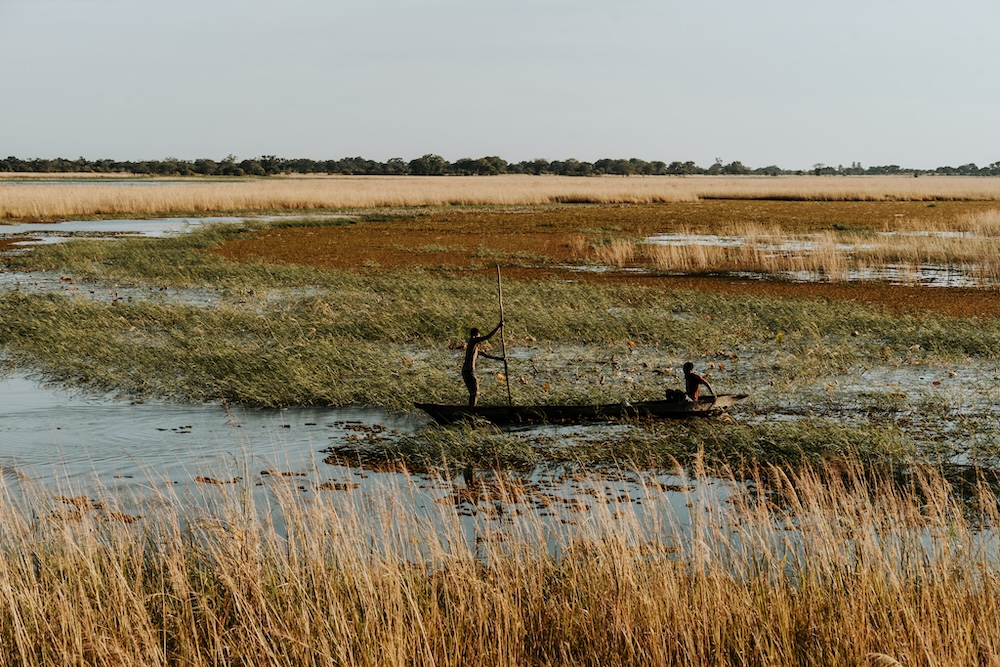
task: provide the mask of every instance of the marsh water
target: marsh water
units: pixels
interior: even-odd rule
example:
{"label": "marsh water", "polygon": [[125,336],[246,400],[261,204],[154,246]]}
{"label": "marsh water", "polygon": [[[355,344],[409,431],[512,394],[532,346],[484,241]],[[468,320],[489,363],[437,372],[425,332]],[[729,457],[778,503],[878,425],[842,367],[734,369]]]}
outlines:
{"label": "marsh water", "polygon": [[[133,511],[141,512],[142,505],[170,495],[220,493],[244,487],[263,497],[277,488],[307,497],[314,494],[379,495],[388,486],[420,490],[417,505],[430,508],[443,501],[463,505],[457,492],[468,486],[455,474],[422,477],[414,488],[414,477],[397,471],[379,471],[327,460],[327,452],[366,439],[385,440],[412,433],[430,423],[424,415],[365,408],[291,408],[279,410],[250,409],[213,404],[183,405],[155,402],[135,403],[114,398],[82,395],[59,387],[49,387],[20,374],[0,376],[0,468],[4,489],[45,489],[52,497],[109,496],[127,500]],[[874,420],[900,427],[933,442],[957,443],[945,456],[962,462],[970,449],[998,448],[997,370],[970,366],[945,369],[924,366],[874,367],[856,375],[801,388],[797,403],[760,395],[737,418],[748,422],[819,417],[839,421]],[[594,503],[639,502],[649,493],[665,494],[678,515],[687,515],[692,491],[686,480],[660,471],[588,471],[540,468],[518,474],[525,493],[524,504],[566,523]],[[139,235],[157,237],[186,232],[207,221],[238,222],[239,218],[175,219],[84,222],[0,227],[0,234],[32,238],[36,242],[58,242],[78,236]],[[0,272],[0,290],[75,291],[94,299],[146,298],[210,304],[218,296],[203,290],[152,291],[138,287],[75,284],[56,274]],[[571,440],[582,436],[571,429],[539,431]],[[766,387],[770,379],[745,375],[742,381]]]}
{"label": "marsh water", "polygon": [[[110,220],[72,221],[49,223],[32,223],[0,225],[0,238],[13,239],[14,246],[27,246],[41,244],[63,242],[72,238],[115,238],[125,236],[157,238],[187,232],[202,224],[221,223],[238,223],[249,218],[221,217],[208,218],[115,219]],[[252,219],[274,219],[261,217]]]}
{"label": "marsh water", "polygon": [[[380,470],[327,457],[327,452],[364,440],[389,440],[427,425],[427,418],[372,409],[293,408],[278,410],[231,408],[219,405],[175,405],[155,402],[139,403],[75,395],[63,389],[44,386],[18,374],[0,378],[0,492],[15,505],[26,502],[40,513],[66,517],[67,507],[113,508],[114,515],[141,518],[160,507],[197,517],[229,499],[247,494],[264,510],[279,496],[293,495],[308,503],[322,498],[324,505],[371,518],[370,530],[380,531],[379,520],[392,498],[408,498],[403,514],[447,524],[441,512],[453,507],[471,550],[483,539],[503,539],[508,513],[532,512],[548,530],[544,538],[554,549],[559,532],[581,523],[589,512],[600,510],[613,518],[624,504],[630,515],[641,521],[648,507],[658,508],[653,523],[663,522],[663,507],[682,526],[689,525],[698,498],[716,501],[726,494],[727,484],[719,479],[694,485],[678,475],[637,471],[540,468],[512,473],[478,470],[474,484],[447,473],[410,473],[398,470]],[[279,534],[285,531],[284,515],[271,512],[271,520]]]}

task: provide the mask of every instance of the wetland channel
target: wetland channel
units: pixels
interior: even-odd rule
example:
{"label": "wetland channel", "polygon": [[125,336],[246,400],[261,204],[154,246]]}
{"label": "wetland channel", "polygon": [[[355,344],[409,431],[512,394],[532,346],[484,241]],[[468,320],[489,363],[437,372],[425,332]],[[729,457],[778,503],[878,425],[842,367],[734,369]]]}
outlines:
{"label": "wetland channel", "polygon": [[[303,497],[338,493],[351,503],[375,502],[392,488],[412,498],[416,512],[434,514],[443,505],[455,506],[470,526],[497,518],[469,495],[473,488],[458,470],[446,475],[420,475],[348,465],[326,454],[362,441],[383,441],[412,434],[430,423],[422,414],[402,414],[367,408],[291,408],[275,410],[241,408],[217,404],[185,405],[153,402],[134,403],[112,398],[79,395],[63,388],[45,386],[20,374],[0,376],[0,471],[7,494],[41,494],[54,498],[113,498],[118,510],[140,516],[150,504],[172,499],[178,503],[207,502],[213,496],[244,488],[265,503],[272,493],[292,493]],[[983,425],[997,422],[997,369],[904,367],[892,369],[875,367],[837,387],[836,400],[829,384],[806,388],[807,399],[794,405],[764,396],[735,411],[736,418],[749,423],[817,417],[843,422],[858,418],[881,420],[934,441],[966,443],[949,454],[955,462],[963,461],[970,446],[997,447],[997,429]],[[654,507],[666,502],[681,525],[689,522],[693,495],[725,496],[726,481],[693,483],[668,471],[582,470],[564,466],[540,466],[510,474],[519,491],[513,503],[556,524],[576,524],[593,507],[625,502],[641,515],[642,500],[656,496]],[[158,237],[186,232],[202,222],[240,222],[240,218],[176,219],[75,222],[0,227],[2,236],[22,238],[25,243],[54,243],[77,237],[136,235]],[[207,305],[217,296],[194,289],[165,292],[128,286],[78,285],[55,274],[0,272],[0,290],[71,291],[92,299],[149,298]],[[543,437],[587,438],[571,428],[540,427]],[[942,417],[931,424],[921,416],[937,405]],[[885,396],[909,396],[896,407],[886,404]]]}

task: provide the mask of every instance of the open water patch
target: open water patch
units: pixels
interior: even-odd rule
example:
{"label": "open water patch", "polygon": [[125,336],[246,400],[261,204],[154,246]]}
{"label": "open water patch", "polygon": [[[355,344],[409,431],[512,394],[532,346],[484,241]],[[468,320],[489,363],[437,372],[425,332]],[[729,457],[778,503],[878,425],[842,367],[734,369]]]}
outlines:
{"label": "open water patch", "polygon": [[279,216],[267,217],[233,217],[130,219],[71,221],[48,223],[27,223],[7,225],[0,225],[0,239],[13,239],[12,246],[25,246],[58,243],[77,238],[108,238],[131,237],[160,238],[172,236],[188,232],[204,224],[225,223],[232,224],[252,220],[277,220]]}
{"label": "open water patch", "polygon": [[358,427],[377,428],[388,435],[410,432],[426,422],[422,417],[369,408],[318,408],[254,409],[213,404],[183,405],[156,402],[134,403],[101,397],[92,397],[46,386],[18,374],[0,378],[0,467],[6,479],[76,487],[82,492],[111,488],[140,492],[155,479],[164,484],[192,484],[199,477],[215,479],[247,477],[247,471],[278,470],[316,471],[318,453],[332,442],[348,442],[358,434]]}

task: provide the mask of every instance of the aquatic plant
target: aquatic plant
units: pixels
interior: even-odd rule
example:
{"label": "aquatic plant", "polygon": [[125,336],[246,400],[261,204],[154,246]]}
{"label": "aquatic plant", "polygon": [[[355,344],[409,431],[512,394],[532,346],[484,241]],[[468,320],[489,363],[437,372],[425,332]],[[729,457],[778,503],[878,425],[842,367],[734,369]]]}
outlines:
{"label": "aquatic plant", "polygon": [[[470,326],[491,326],[497,319],[494,282],[489,278],[408,271],[370,275],[278,267],[235,265],[212,258],[202,275],[219,292],[207,292],[205,305],[166,299],[158,288],[153,299],[99,301],[83,296],[8,293],[0,297],[0,339],[11,362],[38,371],[47,379],[135,397],[158,397],[194,401],[221,400],[259,405],[378,405],[402,410],[419,400],[463,401],[464,388],[460,380],[461,346]],[[597,403],[657,398],[677,384],[680,364],[693,357],[731,390],[744,392],[774,383],[802,382],[876,365],[975,358],[992,361],[1000,348],[1000,320],[906,316],[849,303],[673,292],[628,285],[509,280],[505,288],[507,345],[512,392],[518,402]],[[498,367],[484,363],[481,371],[485,402],[504,400],[506,382]],[[192,262],[188,275],[201,270]]]}

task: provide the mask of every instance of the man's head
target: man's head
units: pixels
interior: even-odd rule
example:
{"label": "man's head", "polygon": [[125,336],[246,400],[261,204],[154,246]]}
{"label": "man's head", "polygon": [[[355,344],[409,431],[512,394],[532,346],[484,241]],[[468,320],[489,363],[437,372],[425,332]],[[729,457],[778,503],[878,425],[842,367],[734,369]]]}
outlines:
{"label": "man's head", "polygon": [[479,337],[479,332],[478,328],[471,328],[470,331],[470,337]]}
{"label": "man's head", "polygon": [[689,373],[693,370],[694,366],[692,362],[686,362],[683,367],[683,369],[685,373]]}

